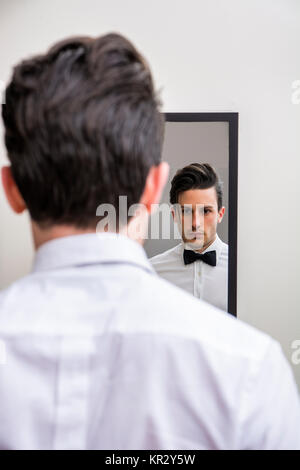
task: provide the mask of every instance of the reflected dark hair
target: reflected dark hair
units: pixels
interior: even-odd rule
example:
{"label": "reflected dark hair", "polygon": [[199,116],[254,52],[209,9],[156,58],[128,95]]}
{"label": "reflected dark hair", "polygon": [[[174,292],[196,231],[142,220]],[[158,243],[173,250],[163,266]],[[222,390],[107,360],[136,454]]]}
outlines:
{"label": "reflected dark hair", "polygon": [[150,70],[145,60],[128,40],[119,34],[112,33],[97,38],[85,37],[68,38],[54,45],[46,54],[33,57],[18,64],[14,69],[12,78],[6,89],[2,115],[5,127],[5,142],[13,176],[33,220],[43,227],[59,224],[70,224],[82,228],[94,227],[99,220],[96,216],[96,209],[100,203],[112,204],[118,210],[119,195],[126,195],[128,206],[140,201],[150,167],[160,163],[164,128],[164,120],[159,110],[160,102],[156,94]]}
{"label": "reflected dark hair", "polygon": [[177,171],[171,182],[170,199],[170,203],[174,204],[178,203],[178,197],[180,193],[192,189],[206,189],[211,187],[215,187],[217,197],[218,211],[222,208],[223,202],[223,193],[221,183],[216,172],[212,166],[207,163],[192,163]]}

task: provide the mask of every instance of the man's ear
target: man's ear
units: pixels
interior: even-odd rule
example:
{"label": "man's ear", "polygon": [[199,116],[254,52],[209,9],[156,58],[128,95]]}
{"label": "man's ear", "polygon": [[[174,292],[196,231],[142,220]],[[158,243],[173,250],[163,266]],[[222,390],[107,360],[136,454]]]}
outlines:
{"label": "man's ear", "polygon": [[10,206],[15,213],[20,214],[26,209],[26,205],[19,191],[12,175],[11,168],[10,166],[4,166],[1,170],[2,183],[7,200]]}
{"label": "man's ear", "polygon": [[152,166],[149,171],[146,181],[144,190],[141,198],[139,202],[140,204],[144,204],[147,209],[147,212],[150,213],[153,211],[152,205],[159,204],[162,194],[164,188],[168,178],[169,172],[169,164],[164,161],[156,166]]}
{"label": "man's ear", "polygon": [[223,206],[218,213],[219,215],[218,219],[218,223],[220,223],[222,221],[225,211],[225,207]]}

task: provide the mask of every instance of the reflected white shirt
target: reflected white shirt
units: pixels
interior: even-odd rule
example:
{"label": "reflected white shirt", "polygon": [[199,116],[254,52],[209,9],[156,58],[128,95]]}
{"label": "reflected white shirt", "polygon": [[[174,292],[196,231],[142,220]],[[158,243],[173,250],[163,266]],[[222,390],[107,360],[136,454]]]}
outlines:
{"label": "reflected white shirt", "polygon": [[0,367],[0,449],[262,449],[300,448],[299,425],[300,419],[299,400],[293,375],[278,343],[266,335],[184,292],[157,276],[141,246],[124,235],[102,233],[71,236],[50,241],[41,246],[37,252],[33,272],[0,293],[0,337],[6,349],[6,360]]}
{"label": "reflected white shirt", "polygon": [[182,241],[174,247],[162,253],[155,256],[150,259],[151,264],[159,275],[168,281],[192,294],[196,297],[208,302],[213,305],[223,310],[228,311],[228,245],[221,240],[217,234],[215,241],[202,252],[204,253],[215,250],[217,263],[216,266],[211,266],[201,260],[197,260],[189,265],[184,265],[183,254],[184,249],[191,249],[190,246]]}

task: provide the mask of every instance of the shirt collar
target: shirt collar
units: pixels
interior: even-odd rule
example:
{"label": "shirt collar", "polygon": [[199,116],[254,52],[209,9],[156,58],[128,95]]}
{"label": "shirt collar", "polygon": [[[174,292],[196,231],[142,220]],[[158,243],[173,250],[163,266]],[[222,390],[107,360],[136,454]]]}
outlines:
{"label": "shirt collar", "polygon": [[[202,253],[203,254],[207,252],[215,250],[216,252],[216,259],[217,265],[223,247],[223,243],[221,239],[219,238],[218,234],[216,234],[216,238],[212,244],[205,249]],[[182,239],[181,242],[182,254],[184,249],[188,249],[191,250],[190,245],[186,244]]]}
{"label": "shirt collar", "polygon": [[136,241],[123,234],[107,232],[74,235],[58,238],[47,242],[40,246],[36,252],[32,270],[34,272],[71,267],[105,263],[112,264],[112,263],[121,264],[119,263],[133,264],[155,274],[155,271],[148,259],[144,248]]}

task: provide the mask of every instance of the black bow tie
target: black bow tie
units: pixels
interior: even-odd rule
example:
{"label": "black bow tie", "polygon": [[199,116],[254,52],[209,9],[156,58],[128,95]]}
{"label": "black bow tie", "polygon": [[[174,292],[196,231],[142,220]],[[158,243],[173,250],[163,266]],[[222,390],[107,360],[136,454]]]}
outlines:
{"label": "black bow tie", "polygon": [[212,266],[216,266],[216,251],[209,251],[205,253],[201,254],[191,250],[188,250],[184,249],[183,256],[184,261],[185,265],[192,263],[197,260],[201,260],[206,263]]}

